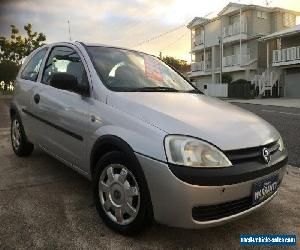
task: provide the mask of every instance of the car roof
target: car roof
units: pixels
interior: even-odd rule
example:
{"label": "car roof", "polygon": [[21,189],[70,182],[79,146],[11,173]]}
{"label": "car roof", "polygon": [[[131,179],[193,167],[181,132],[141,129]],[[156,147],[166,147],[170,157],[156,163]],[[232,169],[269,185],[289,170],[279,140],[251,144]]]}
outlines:
{"label": "car roof", "polygon": [[105,44],[97,43],[81,42],[77,41],[74,43],[80,43],[84,45],[84,46],[97,47],[97,46],[100,47],[114,48],[119,49],[126,50],[134,52],[142,53],[148,55],[155,56],[155,57],[157,56],[147,53],[145,53],[145,52],[133,49],[119,46],[113,45],[109,45]]}
{"label": "car roof", "polygon": [[44,47],[50,47],[69,44],[73,45],[80,44],[85,47],[91,46],[92,47],[102,47],[120,49],[125,50],[133,52],[141,53],[143,54],[152,56],[157,58],[157,56],[142,51],[131,49],[129,48],[112,45],[103,44],[99,43],[93,43],[78,41],[61,41],[57,42],[46,44],[38,48],[40,49]]}

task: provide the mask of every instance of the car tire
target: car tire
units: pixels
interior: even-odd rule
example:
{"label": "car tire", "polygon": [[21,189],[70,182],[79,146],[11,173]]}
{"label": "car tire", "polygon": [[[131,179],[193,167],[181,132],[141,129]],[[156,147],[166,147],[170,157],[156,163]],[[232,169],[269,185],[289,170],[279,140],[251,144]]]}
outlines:
{"label": "car tire", "polygon": [[95,204],[98,212],[100,216],[107,226],[117,232],[126,235],[132,235],[140,232],[152,223],[153,217],[151,201],[144,175],[137,161],[134,162],[127,157],[125,153],[118,151],[113,151],[105,154],[97,163],[93,178],[93,192]]}
{"label": "car tire", "polygon": [[18,115],[14,115],[11,119],[11,142],[13,150],[17,156],[21,157],[28,156],[32,153],[34,149],[34,145],[28,141],[20,118]]}

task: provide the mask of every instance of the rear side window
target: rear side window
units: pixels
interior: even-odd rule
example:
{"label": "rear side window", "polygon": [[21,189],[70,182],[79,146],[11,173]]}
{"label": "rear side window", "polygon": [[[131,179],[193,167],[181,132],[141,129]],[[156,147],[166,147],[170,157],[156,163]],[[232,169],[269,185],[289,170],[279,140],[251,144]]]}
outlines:
{"label": "rear side window", "polygon": [[21,78],[27,80],[36,81],[37,79],[41,64],[46,53],[47,49],[48,48],[44,48],[39,51],[29,60],[27,64],[23,70],[21,74]]}

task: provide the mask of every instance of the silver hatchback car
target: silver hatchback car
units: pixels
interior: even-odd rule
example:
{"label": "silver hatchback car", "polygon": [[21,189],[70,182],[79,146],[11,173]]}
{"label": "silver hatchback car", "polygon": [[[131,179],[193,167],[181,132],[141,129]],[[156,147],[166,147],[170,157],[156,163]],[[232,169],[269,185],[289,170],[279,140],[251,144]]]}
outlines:
{"label": "silver hatchback car", "polygon": [[23,65],[17,77],[13,100],[11,106],[11,139],[14,152],[19,156],[28,156],[36,146],[61,161],[92,181],[95,204],[100,216],[108,226],[121,233],[126,234],[138,232],[153,220],[170,226],[186,228],[202,228],[218,225],[236,219],[253,211],[270,201],[275,195],[283,177],[287,163],[287,153],[279,133],[270,124],[253,114],[225,102],[204,95],[179,74],[156,57],[141,52],[104,45],[65,42],[43,46],[32,53]]}

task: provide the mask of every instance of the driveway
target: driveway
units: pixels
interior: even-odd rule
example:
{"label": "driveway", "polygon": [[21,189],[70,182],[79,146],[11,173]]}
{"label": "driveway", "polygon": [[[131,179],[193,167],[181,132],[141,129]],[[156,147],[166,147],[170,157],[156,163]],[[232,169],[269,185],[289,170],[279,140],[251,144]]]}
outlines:
{"label": "driveway", "polygon": [[[300,201],[299,197],[300,189],[300,168],[289,167],[278,194],[273,201],[254,213],[235,222],[214,228],[195,231],[170,228],[160,225],[154,225],[146,231],[135,237],[125,237],[115,233],[107,228],[98,216],[92,199],[90,183],[83,177],[41,151],[37,150],[28,158],[18,158],[13,154],[10,143],[7,119],[7,103],[0,99],[1,120],[0,140],[0,249],[128,249],[181,249],[185,248],[196,249],[245,249],[239,246],[239,234],[278,234],[297,233],[299,246],[300,224]],[[255,249],[264,249],[256,247]]]}
{"label": "driveway", "polygon": [[269,106],[273,106],[291,108],[300,108],[300,98],[264,98],[262,99],[226,99],[230,102],[235,103],[242,103],[253,104]]}

